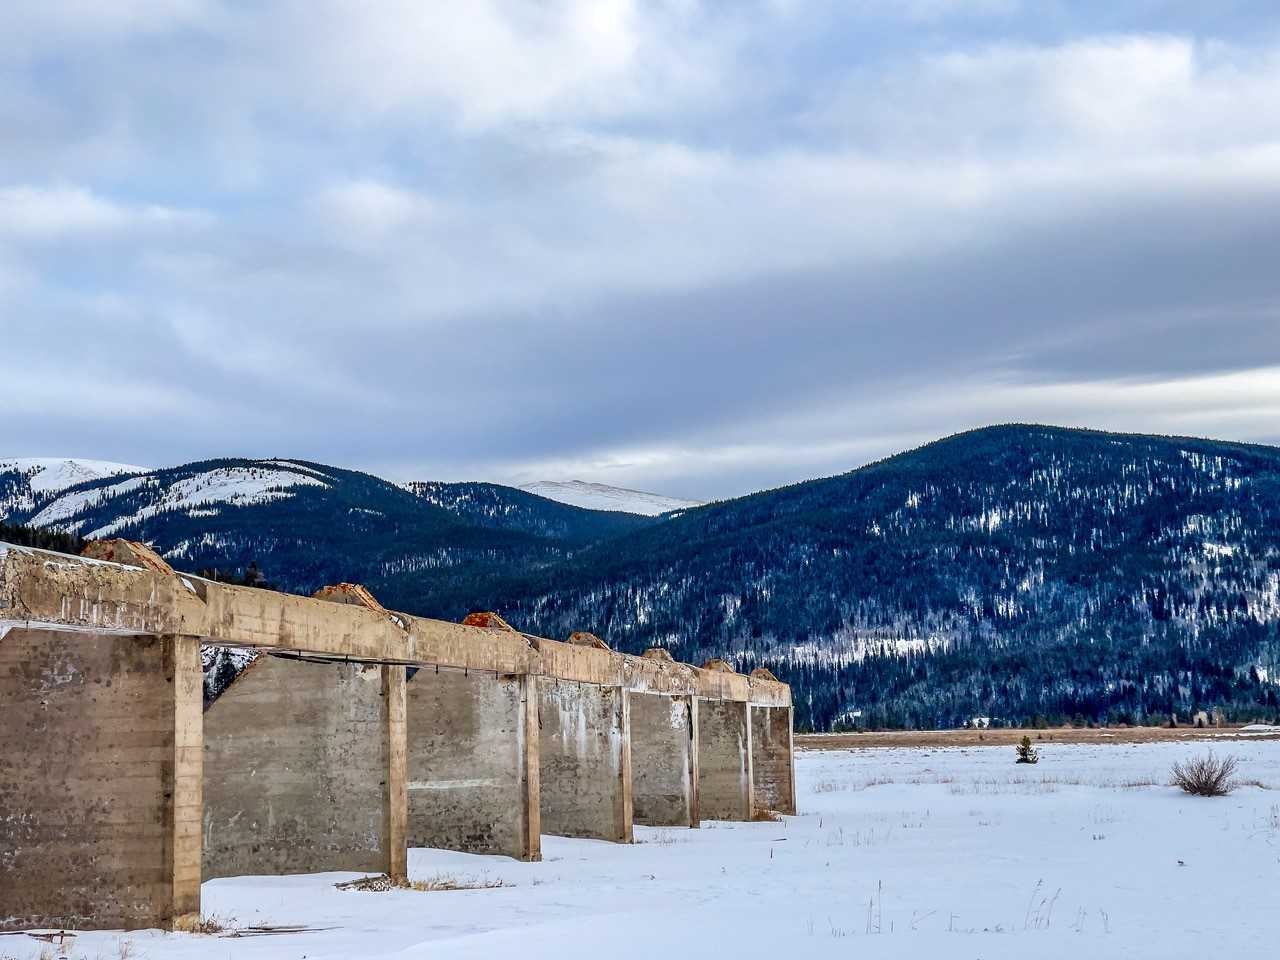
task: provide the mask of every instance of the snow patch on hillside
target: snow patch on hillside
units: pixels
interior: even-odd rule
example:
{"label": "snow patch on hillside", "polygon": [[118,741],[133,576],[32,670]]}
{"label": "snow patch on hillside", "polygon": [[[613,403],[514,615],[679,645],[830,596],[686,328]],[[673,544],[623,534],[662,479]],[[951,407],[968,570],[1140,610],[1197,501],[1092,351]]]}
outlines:
{"label": "snow patch on hillside", "polygon": [[115,462],[73,458],[0,458],[0,477],[10,474],[9,492],[7,496],[0,496],[0,520],[32,510],[58,492],[79,484],[122,474],[146,472],[149,468]]}
{"label": "snow patch on hillside", "polygon": [[299,486],[329,486],[321,480],[297,472],[249,467],[230,467],[208,471],[177,481],[165,493],[162,499],[90,532],[87,536],[92,539],[110,536],[130,525],[164,512],[206,508],[211,505],[248,506],[286,499],[292,496],[287,488]]}
{"label": "snow patch on hillside", "polygon": [[29,475],[28,484],[35,494],[46,494],[59,491],[78,484],[120,474],[148,472],[151,468],[114,462],[74,458],[17,458],[0,461],[0,472],[13,471]]}
{"label": "snow patch on hillside", "polygon": [[[57,498],[28,521],[32,527],[48,527],[58,524],[64,524],[73,517],[87,509],[97,507],[106,501],[137,489],[147,482],[148,477],[134,477],[110,486],[69,493]],[[66,528],[73,531],[76,524]]]}
{"label": "snow patch on hillside", "polygon": [[568,481],[539,481],[522,485],[518,489],[552,500],[586,509],[632,513],[648,516],[653,516],[672,511],[702,506],[704,502],[666,496],[659,494],[576,480]]}

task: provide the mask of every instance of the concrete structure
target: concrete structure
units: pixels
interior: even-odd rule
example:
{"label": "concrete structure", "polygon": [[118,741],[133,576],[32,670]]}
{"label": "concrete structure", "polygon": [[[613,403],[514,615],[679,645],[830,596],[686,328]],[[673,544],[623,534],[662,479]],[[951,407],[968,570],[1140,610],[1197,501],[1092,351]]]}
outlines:
{"label": "concrete structure", "polygon": [[199,913],[200,894],[201,676],[198,644],[188,639],[165,636],[130,637],[16,628],[0,639],[0,910],[0,928],[48,927],[138,928],[162,919],[181,922]]}
{"label": "concrete structure", "polygon": [[753,803],[752,740],[752,724],[749,716],[750,704],[744,701],[722,700],[704,700],[698,706],[699,802],[703,818],[746,821],[753,819],[756,809]]}
{"label": "concrete structure", "polygon": [[507,855],[520,860],[540,859],[538,699],[530,677],[466,672],[432,667],[418,670],[407,684],[408,754],[408,845]]}
{"label": "concrete structure", "polygon": [[770,811],[791,815],[797,813],[793,762],[793,727],[790,707],[753,706],[749,707],[751,718],[751,762],[754,805],[756,811]]}
{"label": "concrete structure", "polygon": [[542,677],[537,680],[540,748],[541,821],[543,831],[554,835],[631,842],[633,833],[631,748],[629,738],[629,697],[626,689]]}
{"label": "concrete structure", "polygon": [[203,879],[229,876],[344,871],[392,872],[388,791],[390,728],[384,669],[403,675],[406,668],[342,663],[321,663],[267,654],[254,661],[209,708],[204,717]]}
{"label": "concrete structure", "polygon": [[[779,805],[790,784],[790,689],[768,677],[736,675],[724,662],[699,670],[653,650],[643,658],[620,654],[587,633],[563,642],[523,635],[492,614],[457,624],[388,611],[358,585],[341,584],[308,598],[215,583],[175,572],[144,546],[113,540],[93,545],[98,561],[0,544],[0,843],[0,930],[44,926],[115,927],[180,926],[199,916],[201,876],[353,868],[404,877],[410,842],[537,859],[539,831],[629,841],[636,796],[641,819],[696,823],[698,817],[751,819],[756,804]],[[261,657],[202,715],[200,645],[208,643],[286,655]],[[752,731],[768,748],[753,790]]]}
{"label": "concrete structure", "polygon": [[700,821],[698,786],[697,698],[693,696],[674,697],[641,693],[630,696],[630,732],[634,817],[637,823],[658,826],[698,826]]}

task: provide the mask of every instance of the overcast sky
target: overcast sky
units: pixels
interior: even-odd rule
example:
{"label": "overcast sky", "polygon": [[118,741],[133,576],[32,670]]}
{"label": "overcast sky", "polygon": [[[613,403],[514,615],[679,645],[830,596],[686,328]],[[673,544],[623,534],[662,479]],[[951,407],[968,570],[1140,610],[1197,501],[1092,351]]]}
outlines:
{"label": "overcast sky", "polygon": [[219,455],[301,457],[370,470],[395,479],[587,479],[707,499],[832,473],[967,427],[1017,420],[1280,443],[1280,13],[1274,1],[766,0],[751,2],[237,2],[192,0],[21,0],[6,4],[0,53],[0,455],[77,455],[159,466]]}

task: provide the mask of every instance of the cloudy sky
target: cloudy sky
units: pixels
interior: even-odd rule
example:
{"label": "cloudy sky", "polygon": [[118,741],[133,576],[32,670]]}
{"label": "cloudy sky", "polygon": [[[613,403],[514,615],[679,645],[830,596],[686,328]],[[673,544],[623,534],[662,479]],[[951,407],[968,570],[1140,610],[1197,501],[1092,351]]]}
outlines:
{"label": "cloudy sky", "polygon": [[853,0],[482,2],[295,0],[264,5],[236,0],[21,0],[7,5],[0,52],[0,454],[85,456],[156,465],[222,455],[302,457],[363,468],[397,479],[590,479],[694,497],[724,496],[832,472],[971,426],[1015,420],[1280,442],[1280,14],[1273,0]]}

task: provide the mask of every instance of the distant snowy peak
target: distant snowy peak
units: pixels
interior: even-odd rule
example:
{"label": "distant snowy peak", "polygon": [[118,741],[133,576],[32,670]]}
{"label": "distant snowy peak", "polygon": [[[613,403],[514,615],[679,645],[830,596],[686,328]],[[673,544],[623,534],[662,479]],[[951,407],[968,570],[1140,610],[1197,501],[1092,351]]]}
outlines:
{"label": "distant snowy peak", "polygon": [[5,487],[0,484],[0,519],[14,518],[35,527],[56,529],[94,539],[117,535],[161,514],[184,514],[190,517],[214,517],[223,509],[259,505],[290,498],[297,487],[329,487],[330,478],[311,467],[289,461],[210,462],[189,467],[158,470],[92,461],[59,461],[13,460],[0,462],[0,479],[17,477],[21,483],[5,497]]}
{"label": "distant snowy peak", "polygon": [[98,481],[123,474],[145,472],[148,468],[113,462],[75,458],[0,458],[0,520],[29,512],[66,490],[80,484]]}
{"label": "distant snowy peak", "polygon": [[13,472],[25,475],[31,491],[38,494],[47,494],[59,491],[81,483],[118,475],[149,472],[150,468],[141,466],[104,461],[75,458],[17,458],[13,459],[0,459],[0,473]]}
{"label": "distant snowy peak", "polygon": [[568,481],[540,481],[522,485],[520,489],[530,493],[573,506],[594,510],[624,512],[649,516],[655,516],[672,511],[703,506],[703,501],[675,498],[659,494],[576,480]]}

